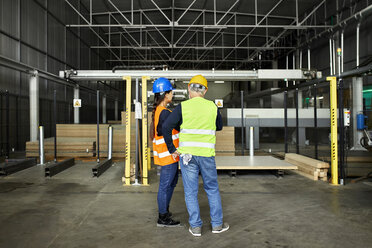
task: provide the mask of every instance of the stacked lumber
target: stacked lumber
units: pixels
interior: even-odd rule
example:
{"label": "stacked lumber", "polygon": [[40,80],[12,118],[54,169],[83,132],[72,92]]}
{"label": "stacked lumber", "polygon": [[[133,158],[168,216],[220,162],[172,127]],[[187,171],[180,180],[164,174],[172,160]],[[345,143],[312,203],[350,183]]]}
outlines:
{"label": "stacked lumber", "polygon": [[[96,141],[97,139],[97,124],[57,124],[57,138],[90,138]],[[124,158],[125,154],[125,140],[126,135],[125,133],[126,127],[122,125],[112,125],[113,129],[113,158]],[[108,145],[108,124],[99,124],[99,141],[100,157],[107,157]],[[133,150],[135,143],[135,126],[131,126],[131,146]],[[95,147],[98,148],[98,146]]]}
{"label": "stacked lumber", "polygon": [[299,168],[298,169],[297,173],[315,181],[319,180],[326,181],[328,180],[327,173],[328,173],[329,165],[328,163],[307,157],[298,154],[288,153],[286,154],[285,155],[285,161],[297,166]]}
{"label": "stacked lumber", "polygon": [[[121,125],[112,125],[113,129],[113,157],[115,158],[119,158],[119,157],[123,158],[125,157],[125,153],[126,131],[126,127]],[[103,157],[107,157],[108,147],[108,128],[104,128],[106,129],[100,129],[100,137],[99,141],[100,147],[100,156]],[[134,149],[135,143],[135,128],[132,127],[131,134],[131,145],[132,149]]]}
{"label": "stacked lumber", "polygon": [[120,120],[108,120],[107,123],[110,124],[122,124],[122,121]]}
{"label": "stacked lumber", "polygon": [[[97,124],[57,124],[57,157],[92,157],[96,156],[98,144],[96,144],[97,138]],[[222,131],[217,132],[216,137],[216,151],[217,155],[234,155],[235,151],[234,131],[234,127],[224,127]],[[113,127],[113,158],[125,158],[126,125],[116,124],[111,126]],[[100,157],[107,157],[108,145],[108,124],[99,124],[100,132],[99,139]],[[26,142],[26,157],[39,157],[39,144],[37,140],[36,142]],[[51,156],[54,154],[54,138],[49,138],[44,141],[45,156]],[[131,153],[134,154],[135,150],[135,125],[136,121],[134,117],[134,113],[132,113],[131,128]],[[148,127],[150,130],[151,116],[151,111],[148,114]],[[148,146],[152,149],[152,142],[149,137]],[[122,115],[125,119],[125,112],[122,112]]]}
{"label": "stacked lumber", "polygon": [[[96,150],[96,142],[94,138],[85,137],[83,138],[60,138],[60,136],[57,140],[57,157],[91,157],[95,156]],[[39,157],[39,141],[27,141],[26,144],[26,157]],[[45,156],[54,156],[54,137],[44,139],[44,148]]]}
{"label": "stacked lumber", "polygon": [[217,156],[230,156],[235,154],[235,136],[234,127],[226,126],[224,126],[222,130],[216,132],[216,145],[215,147]]}

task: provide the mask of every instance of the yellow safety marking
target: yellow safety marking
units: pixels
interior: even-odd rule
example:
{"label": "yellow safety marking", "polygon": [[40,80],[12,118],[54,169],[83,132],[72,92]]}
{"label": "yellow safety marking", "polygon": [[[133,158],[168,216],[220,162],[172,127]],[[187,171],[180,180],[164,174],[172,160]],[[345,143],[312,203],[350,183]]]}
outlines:
{"label": "yellow safety marking", "polygon": [[125,121],[126,131],[125,152],[125,176],[124,174],[125,181],[125,185],[130,185],[130,173],[131,161],[130,157],[131,153],[131,146],[130,148],[131,142],[131,78],[132,77],[128,76],[127,77],[123,77],[123,80],[126,80],[126,106]]}
{"label": "yellow safety marking", "polygon": [[337,123],[337,84],[336,77],[327,77],[327,81],[331,82],[330,83],[330,108],[331,130],[331,180],[333,185],[338,185],[338,133],[337,128],[338,130]]}
{"label": "yellow safety marking", "polygon": [[148,165],[147,163],[148,167],[148,170],[151,170],[151,157],[150,153],[151,155],[151,150],[149,146],[148,148],[148,154],[147,152],[148,156]]}
{"label": "yellow safety marking", "polygon": [[147,136],[148,128],[148,121],[147,114],[148,116],[147,103],[147,81],[151,78],[147,76],[143,76],[142,79],[142,131],[142,140],[143,164],[142,162],[143,169],[143,173],[142,177],[143,181],[143,185],[148,185],[148,134]]}

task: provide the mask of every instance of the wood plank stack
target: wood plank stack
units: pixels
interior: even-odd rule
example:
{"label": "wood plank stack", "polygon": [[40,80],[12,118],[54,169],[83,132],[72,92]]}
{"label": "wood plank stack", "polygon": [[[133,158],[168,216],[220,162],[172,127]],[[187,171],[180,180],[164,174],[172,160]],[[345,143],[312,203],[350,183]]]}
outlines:
{"label": "wood plank stack", "polygon": [[286,161],[297,166],[298,166],[298,171],[296,172],[306,177],[315,181],[319,180],[326,181],[328,180],[327,174],[328,172],[329,167],[330,167],[328,163],[307,157],[297,154],[292,153],[289,153],[285,154],[285,161]]}
{"label": "wood plank stack", "polygon": [[[96,141],[97,139],[97,124],[57,124],[57,137],[70,138],[79,138],[88,137]],[[121,125],[112,125],[113,129],[113,158],[124,158],[125,154],[125,145],[126,137],[125,133],[126,127]],[[108,145],[108,124],[99,124],[100,131],[99,129],[100,136],[99,143],[100,153],[100,157],[107,157]],[[131,139],[131,145],[134,149],[135,143],[135,127],[132,126]]]}
{"label": "wood plank stack", "polygon": [[[60,136],[57,140],[57,157],[91,157],[95,156],[96,150],[96,142],[94,138],[85,137],[83,138],[60,138]],[[39,141],[27,141],[26,144],[26,157],[39,157]],[[54,137],[44,139],[44,148],[45,156],[54,156]]]}
{"label": "wood plank stack", "polygon": [[107,123],[110,124],[121,124],[122,123],[121,120],[108,120]]}
{"label": "wood plank stack", "polygon": [[216,132],[216,155],[219,156],[230,156],[235,154],[235,134],[234,127],[226,126],[224,126],[222,130]]}
{"label": "wood plank stack", "polygon": [[[97,153],[97,124],[57,124],[57,157],[95,157]],[[234,127],[224,127],[222,131],[217,132],[216,137],[217,141],[216,146],[216,151],[217,155],[234,155],[235,151],[235,142]],[[121,124],[116,124],[111,126],[113,127],[113,158],[125,158],[126,126]],[[104,158],[107,157],[108,145],[108,130],[109,124],[100,124],[100,135],[99,139],[100,157]],[[36,142],[26,142],[26,157],[39,157],[39,144],[37,140]],[[131,153],[134,157],[135,149],[135,125],[136,121],[134,117],[134,113],[132,113],[131,128]],[[45,155],[49,156],[54,154],[54,138],[49,138],[45,140]],[[151,118],[151,111],[148,114],[148,127],[150,130]],[[152,142],[149,137],[148,145],[152,150]],[[122,112],[122,116],[125,117],[125,112]],[[153,155],[151,151],[151,156]]]}

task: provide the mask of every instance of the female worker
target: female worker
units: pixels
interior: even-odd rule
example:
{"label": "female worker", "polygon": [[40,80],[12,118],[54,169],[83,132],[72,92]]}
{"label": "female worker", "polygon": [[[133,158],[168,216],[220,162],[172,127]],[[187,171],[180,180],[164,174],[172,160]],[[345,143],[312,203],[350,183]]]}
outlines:
{"label": "female worker", "polygon": [[[169,204],[171,200],[173,192],[178,180],[178,164],[179,158],[174,159],[168,150],[162,134],[162,125],[171,112],[167,107],[168,104],[172,102],[173,94],[173,88],[171,83],[168,79],[160,77],[153,83],[153,92],[155,95],[152,116],[152,122],[150,130],[150,136],[153,141],[154,164],[161,166],[159,188],[157,198],[159,215],[157,223],[157,226],[162,227],[180,226],[180,222],[172,219],[172,215],[169,211]],[[176,148],[178,147],[178,135],[179,131],[173,129],[173,142]]]}

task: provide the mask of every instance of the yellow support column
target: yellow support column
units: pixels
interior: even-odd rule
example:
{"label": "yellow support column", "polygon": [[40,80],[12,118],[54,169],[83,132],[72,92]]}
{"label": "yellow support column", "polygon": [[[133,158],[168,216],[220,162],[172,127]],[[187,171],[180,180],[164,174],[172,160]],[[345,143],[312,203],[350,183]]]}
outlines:
{"label": "yellow support column", "polygon": [[336,77],[327,77],[327,81],[331,82],[330,83],[330,109],[331,131],[331,174],[332,184],[334,185],[338,185],[338,143],[337,110],[337,84]]}
{"label": "yellow support column", "polygon": [[149,146],[148,148],[148,170],[151,170],[151,156],[150,153],[151,155],[151,150]]}
{"label": "yellow support column", "polygon": [[147,76],[143,76],[142,79],[142,142],[143,162],[142,164],[143,168],[143,173],[142,177],[143,181],[143,185],[148,185],[148,134],[147,136],[148,129],[148,125],[147,120],[148,122],[147,114],[148,116],[147,103],[147,80],[150,78]]}
{"label": "yellow support column", "polygon": [[123,80],[126,80],[126,108],[125,119],[126,131],[125,152],[125,174],[123,180],[125,184],[126,185],[130,185],[130,181],[131,153],[131,146],[130,148],[131,142],[131,77],[129,76],[127,77],[123,77]]}

